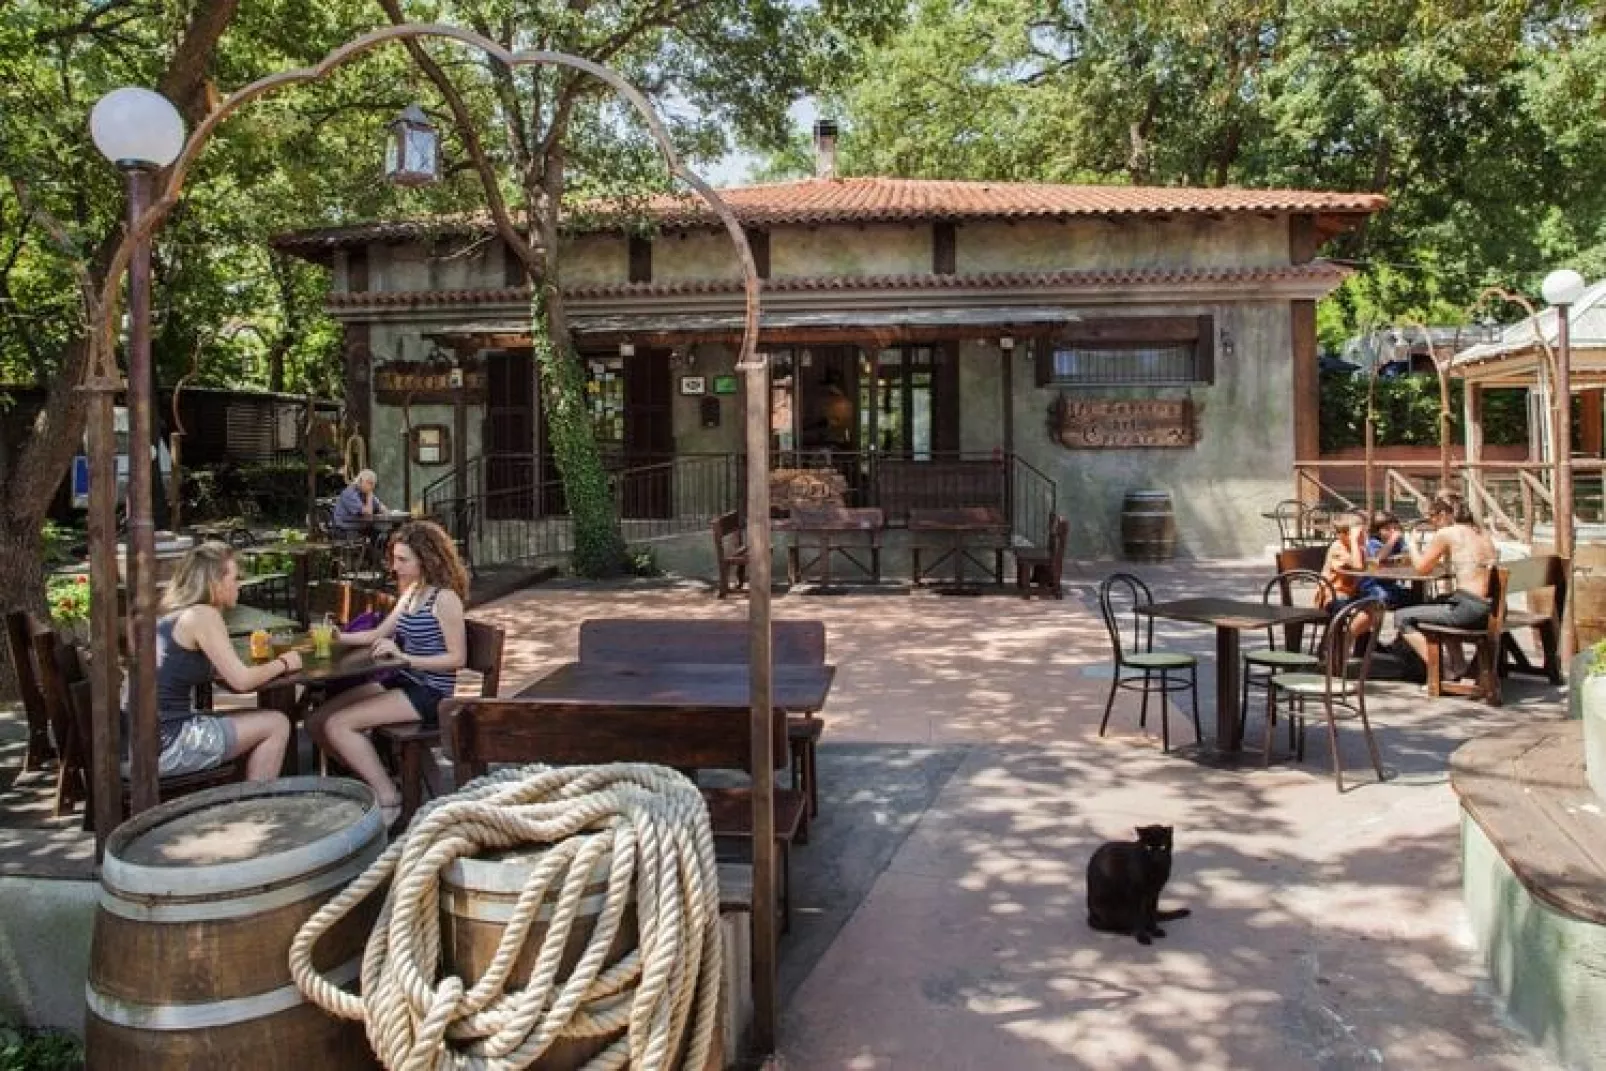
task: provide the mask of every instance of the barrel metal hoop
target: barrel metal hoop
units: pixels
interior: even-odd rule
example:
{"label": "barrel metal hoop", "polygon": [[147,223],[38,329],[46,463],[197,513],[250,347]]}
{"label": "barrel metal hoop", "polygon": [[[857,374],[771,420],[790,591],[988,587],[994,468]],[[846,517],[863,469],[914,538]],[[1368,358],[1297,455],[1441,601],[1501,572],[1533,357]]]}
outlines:
{"label": "barrel metal hoop", "polygon": [[103,886],[100,891],[99,906],[110,914],[137,922],[182,923],[243,918],[297,903],[350,883],[381,855],[386,845],[381,838],[360,855],[320,874],[303,876],[302,880],[258,893],[224,899],[209,898],[175,901],[168,899],[129,899]]}
{"label": "barrel metal hoop", "polygon": [[[442,885],[440,896],[442,909],[455,917],[471,921],[505,924],[513,920],[517,898],[488,898],[484,890],[469,890]],[[583,897],[579,902],[578,913],[583,916],[600,915],[607,901],[606,894]],[[549,923],[554,915],[554,901],[546,897],[535,915],[535,922]]]}
{"label": "barrel metal hoop", "polygon": [[[161,1031],[187,1031],[223,1027],[262,1019],[295,1008],[306,1001],[293,983],[259,994],[204,1003],[155,1005],[123,1000],[97,991],[92,984],[86,985],[86,1003],[91,1014],[110,1025],[138,1030]],[[359,955],[338,966],[324,977],[342,987],[360,975],[361,959]]]}
{"label": "barrel metal hoop", "polygon": [[[352,825],[304,846],[261,858],[207,866],[185,867],[153,867],[126,863],[109,844],[101,868],[103,886],[138,896],[172,897],[181,887],[184,896],[234,892],[259,887],[270,886],[305,873],[321,870],[358,851],[377,836],[383,842],[383,820],[379,809],[372,806]],[[333,787],[328,779],[310,777],[282,779],[271,784],[278,790],[263,795],[289,795],[298,790],[340,794],[338,781]],[[161,808],[145,813],[124,826],[113,836],[124,844],[171,815],[160,813]],[[188,799],[201,801],[205,805],[220,804],[227,799],[202,799],[209,793],[202,793]],[[227,792],[237,786],[229,788],[210,792]],[[144,820],[146,827],[134,825]]]}

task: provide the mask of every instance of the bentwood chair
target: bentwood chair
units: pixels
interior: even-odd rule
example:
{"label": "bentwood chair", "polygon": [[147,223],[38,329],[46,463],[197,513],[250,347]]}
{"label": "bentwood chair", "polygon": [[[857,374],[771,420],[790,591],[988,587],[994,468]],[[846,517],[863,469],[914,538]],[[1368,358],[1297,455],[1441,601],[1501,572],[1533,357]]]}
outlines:
{"label": "bentwood chair", "polygon": [[1296,757],[1302,761],[1304,753],[1306,703],[1319,702],[1327,724],[1335,781],[1339,793],[1343,791],[1342,760],[1338,745],[1337,720],[1359,720],[1378,781],[1385,780],[1380,753],[1369,723],[1365,699],[1365,688],[1375,648],[1378,628],[1369,626],[1368,617],[1380,624],[1387,608],[1381,599],[1366,597],[1341,609],[1329,623],[1319,672],[1290,672],[1274,675],[1269,682],[1272,692],[1272,715],[1268,717],[1263,738],[1263,762],[1269,766],[1274,720],[1278,706],[1286,700],[1290,722],[1297,722]]}
{"label": "bentwood chair", "polygon": [[1171,692],[1190,692],[1196,741],[1203,740],[1198,710],[1197,659],[1188,654],[1155,650],[1153,644],[1153,617],[1137,611],[1153,602],[1152,592],[1139,577],[1125,573],[1115,573],[1105,579],[1100,588],[1100,609],[1111,644],[1114,658],[1114,672],[1099,732],[1103,736],[1109,722],[1117,692],[1122,689],[1141,691],[1140,728],[1145,727],[1151,691],[1159,690],[1163,749],[1169,752],[1170,740],[1166,698]]}
{"label": "bentwood chair", "polygon": [[1304,534],[1303,530],[1304,504],[1298,500],[1292,499],[1278,502],[1273,511],[1273,519],[1278,527],[1279,537],[1282,548],[1286,549],[1302,546]]}
{"label": "bentwood chair", "polygon": [[[1266,629],[1267,644],[1265,648],[1246,651],[1242,656],[1240,711],[1246,720],[1251,688],[1264,689],[1267,695],[1267,718],[1273,717],[1271,679],[1281,672],[1320,672],[1321,660],[1319,653],[1325,629],[1318,626],[1274,626]],[[1282,572],[1265,585],[1262,596],[1263,604],[1287,606],[1326,606],[1334,596],[1331,584],[1313,570],[1297,569]]]}

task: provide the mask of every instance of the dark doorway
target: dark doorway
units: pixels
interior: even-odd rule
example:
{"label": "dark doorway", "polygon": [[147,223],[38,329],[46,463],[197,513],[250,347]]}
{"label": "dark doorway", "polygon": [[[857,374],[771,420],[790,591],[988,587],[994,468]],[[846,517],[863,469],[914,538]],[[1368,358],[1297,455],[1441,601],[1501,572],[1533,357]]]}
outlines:
{"label": "dark doorway", "polygon": [[621,511],[624,518],[667,518],[673,515],[673,474],[674,444],[670,349],[641,349],[624,363],[624,415],[622,468],[631,473],[621,488]]}
{"label": "dark doorway", "polygon": [[482,453],[484,461],[485,518],[490,519],[514,519],[535,517],[537,508],[535,478],[534,430],[535,426],[533,353],[526,349],[486,353],[487,399],[482,436]]}

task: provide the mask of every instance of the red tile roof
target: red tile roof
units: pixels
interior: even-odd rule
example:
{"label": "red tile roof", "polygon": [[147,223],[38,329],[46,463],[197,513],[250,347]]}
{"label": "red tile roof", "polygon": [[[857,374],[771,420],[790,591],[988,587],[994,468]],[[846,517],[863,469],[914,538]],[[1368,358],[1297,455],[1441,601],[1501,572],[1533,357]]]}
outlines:
{"label": "red tile roof", "polygon": [[[755,226],[844,222],[886,222],[1228,214],[1241,213],[1306,213],[1324,216],[1360,217],[1383,210],[1388,199],[1378,194],[1264,189],[1113,186],[935,180],[868,177],[794,182],[719,190],[740,221]],[[493,229],[488,216],[476,215],[417,220],[389,221],[293,232],[272,240],[277,248],[308,253],[354,244],[480,233]],[[572,229],[583,232],[613,229],[643,213],[663,228],[706,226],[716,219],[706,205],[690,194],[654,196],[633,214],[594,204],[570,220]]]}
{"label": "red tile roof", "polygon": [[[1211,283],[1249,284],[1304,280],[1341,281],[1349,270],[1329,261],[1319,260],[1299,265],[1240,268],[1184,268],[1069,270],[1038,272],[994,272],[958,275],[912,274],[873,276],[810,276],[763,280],[764,293],[822,291],[1063,288]],[[523,287],[448,290],[332,292],[327,299],[331,308],[440,306],[521,303],[528,301],[528,289]],[[694,279],[673,282],[596,284],[565,287],[565,295],[571,299],[647,298],[740,292],[740,279]]]}

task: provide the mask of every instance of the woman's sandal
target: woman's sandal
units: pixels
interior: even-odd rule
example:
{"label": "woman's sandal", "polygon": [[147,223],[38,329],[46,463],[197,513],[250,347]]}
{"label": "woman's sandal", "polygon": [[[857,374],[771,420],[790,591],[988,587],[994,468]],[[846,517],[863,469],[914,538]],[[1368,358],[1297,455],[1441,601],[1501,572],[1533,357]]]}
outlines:
{"label": "woman's sandal", "polygon": [[386,831],[393,831],[400,821],[402,810],[402,804],[399,800],[391,804],[379,804],[383,823]]}

